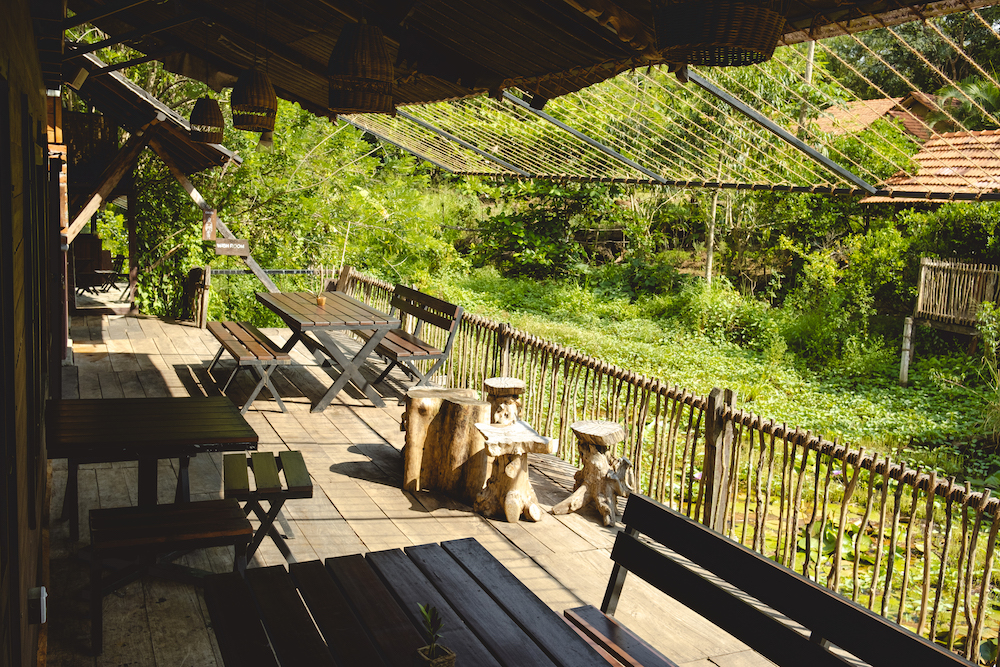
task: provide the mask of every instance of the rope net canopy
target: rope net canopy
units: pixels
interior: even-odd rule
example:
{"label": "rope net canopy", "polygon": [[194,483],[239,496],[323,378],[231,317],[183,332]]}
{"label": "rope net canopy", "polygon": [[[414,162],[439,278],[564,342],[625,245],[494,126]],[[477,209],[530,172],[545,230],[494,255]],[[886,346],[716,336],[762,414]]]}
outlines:
{"label": "rope net canopy", "polygon": [[[912,21],[857,34],[842,25],[837,37],[792,45],[789,33],[770,61],[746,67],[692,68],[678,72],[664,64],[637,68],[552,100],[539,100],[531,90],[517,89],[497,95],[399,107],[395,117],[360,114],[341,118],[456,174],[714,188],[752,189],[868,196],[866,201],[976,199],[1000,199],[1000,143],[991,130],[1000,128],[1000,86],[988,58],[1000,54],[1000,8],[990,6],[917,22],[916,10],[899,9],[899,18],[908,13]],[[937,164],[920,153],[925,146],[948,154],[948,178],[921,178],[921,173]],[[835,34],[838,21],[830,20],[824,34]]]}

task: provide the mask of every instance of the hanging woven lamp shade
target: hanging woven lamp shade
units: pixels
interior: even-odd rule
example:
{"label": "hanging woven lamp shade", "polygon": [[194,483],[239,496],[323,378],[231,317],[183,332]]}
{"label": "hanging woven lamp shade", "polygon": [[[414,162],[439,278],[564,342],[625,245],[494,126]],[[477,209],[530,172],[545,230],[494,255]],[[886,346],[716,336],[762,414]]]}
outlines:
{"label": "hanging woven lamp shade", "polygon": [[277,108],[277,98],[273,87],[266,74],[254,66],[242,73],[232,91],[230,100],[233,119],[233,128],[242,130],[258,132],[273,131]]}
{"label": "hanging woven lamp shade", "polygon": [[197,100],[190,117],[190,136],[193,141],[208,143],[221,143],[223,139],[224,127],[224,121],[221,109],[217,101],[207,97],[203,97]]}
{"label": "hanging woven lamp shade", "polygon": [[770,59],[784,28],[785,17],[773,10],[754,1],[724,0],[689,0],[654,6],[654,22],[657,46],[667,61],[701,66],[742,66],[760,63]]}
{"label": "hanging woven lamp shade", "polygon": [[345,25],[330,56],[327,71],[329,82],[329,108],[338,113],[374,113],[395,114],[393,95],[394,67],[389,55],[382,32],[378,27],[362,23]]}

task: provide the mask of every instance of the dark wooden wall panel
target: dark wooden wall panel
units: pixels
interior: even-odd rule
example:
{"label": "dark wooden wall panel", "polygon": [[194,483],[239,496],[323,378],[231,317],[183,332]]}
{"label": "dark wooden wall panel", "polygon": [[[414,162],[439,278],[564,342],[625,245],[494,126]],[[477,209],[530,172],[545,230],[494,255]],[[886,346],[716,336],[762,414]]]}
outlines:
{"label": "dark wooden wall panel", "polygon": [[[3,506],[0,516],[0,665],[34,665],[36,659],[38,626],[27,623],[27,590],[41,584],[41,502],[45,495],[45,458],[40,427],[47,390],[49,323],[45,306],[48,218],[43,155],[38,137],[46,116],[46,100],[28,0],[3,0],[4,21],[0,21],[0,78],[3,82],[0,117],[0,328],[0,452],[3,468],[0,478]],[[60,0],[34,0],[42,3]]]}

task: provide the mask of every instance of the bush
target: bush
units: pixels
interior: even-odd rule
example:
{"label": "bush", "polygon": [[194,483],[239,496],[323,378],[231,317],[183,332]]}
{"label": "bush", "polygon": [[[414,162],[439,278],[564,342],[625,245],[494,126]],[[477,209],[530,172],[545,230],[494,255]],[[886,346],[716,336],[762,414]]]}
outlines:
{"label": "bush", "polygon": [[687,327],[717,341],[727,341],[762,351],[772,345],[777,331],[767,303],[742,295],[724,278],[718,278],[711,285],[701,280],[694,280],[683,286],[678,295],[667,304],[662,304],[660,315],[677,320]]}

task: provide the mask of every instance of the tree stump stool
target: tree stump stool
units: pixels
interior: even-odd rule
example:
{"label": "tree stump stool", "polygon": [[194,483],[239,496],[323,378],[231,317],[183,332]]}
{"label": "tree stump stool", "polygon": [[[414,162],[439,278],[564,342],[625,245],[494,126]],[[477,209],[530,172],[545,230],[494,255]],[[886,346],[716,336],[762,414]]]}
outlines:
{"label": "tree stump stool", "polygon": [[634,485],[634,476],[629,459],[623,457],[619,458],[608,452],[608,448],[624,439],[624,430],[615,422],[595,420],[588,420],[572,423],[571,428],[577,438],[577,444],[583,468],[575,473],[574,493],[553,507],[552,513],[558,515],[577,510],[589,503],[593,503],[601,514],[605,526],[613,526],[618,522],[617,500],[619,496],[626,497],[630,494]]}
{"label": "tree stump stool", "polygon": [[520,418],[522,405],[520,397],[525,391],[526,386],[523,380],[510,377],[494,377],[485,380],[483,389],[485,400],[491,405],[490,423],[497,424],[513,424]]}
{"label": "tree stump stool", "polygon": [[473,425],[488,419],[490,404],[478,400],[476,391],[472,389],[447,389],[423,387],[411,389],[407,393],[401,429],[405,432],[403,489],[413,492],[422,489],[434,489],[473,505],[486,482],[489,472],[489,463],[482,435]]}
{"label": "tree stump stool", "polygon": [[474,510],[490,517],[505,517],[508,522],[516,522],[521,515],[533,521],[540,521],[542,514],[529,479],[527,454],[531,452],[542,453],[556,453],[557,440],[541,436],[525,422],[519,420],[510,424],[489,424],[477,423],[476,427],[486,439],[486,447],[490,456],[494,457],[490,476],[484,489],[479,493],[474,505]]}

